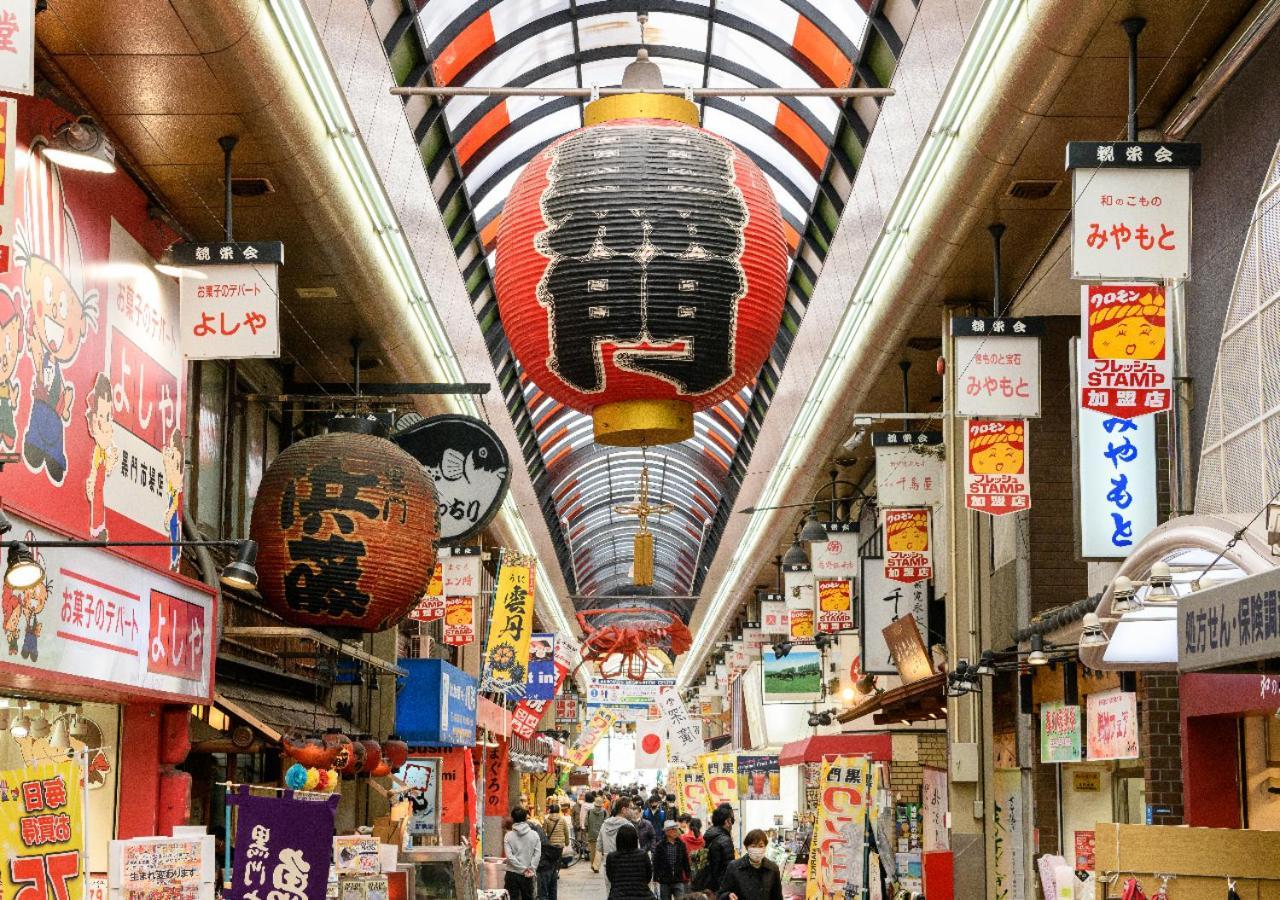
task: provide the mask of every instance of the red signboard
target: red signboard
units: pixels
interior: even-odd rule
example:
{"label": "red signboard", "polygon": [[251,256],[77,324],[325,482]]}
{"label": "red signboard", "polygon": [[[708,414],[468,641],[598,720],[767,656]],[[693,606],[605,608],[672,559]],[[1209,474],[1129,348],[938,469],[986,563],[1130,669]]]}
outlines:
{"label": "red signboard", "polygon": [[933,574],[930,532],[930,510],[926,508],[888,508],[883,510],[884,532],[884,570],[886,579],[909,584],[931,578]]}
{"label": "red signboard", "polygon": [[497,738],[497,747],[488,748],[484,757],[484,808],[486,816],[505,816],[509,810],[508,782],[509,747],[506,738]]}
{"label": "red signboard", "polygon": [[1007,514],[1031,508],[1027,459],[1028,451],[1028,432],[1026,420],[968,420],[966,424],[966,460],[965,493],[966,507],[995,515]]}
{"label": "red signboard", "polygon": [[147,660],[148,671],[185,678],[196,679],[207,662],[204,657],[205,616],[203,607],[152,589],[150,600],[150,621]]}
{"label": "red signboard", "polygon": [[1085,337],[1084,361],[1080,375],[1080,402],[1082,407],[1125,419],[1164,411],[1170,408],[1172,379],[1171,362],[1166,346],[1166,299],[1163,285],[1137,282],[1130,284],[1087,285],[1082,287],[1082,333]]}

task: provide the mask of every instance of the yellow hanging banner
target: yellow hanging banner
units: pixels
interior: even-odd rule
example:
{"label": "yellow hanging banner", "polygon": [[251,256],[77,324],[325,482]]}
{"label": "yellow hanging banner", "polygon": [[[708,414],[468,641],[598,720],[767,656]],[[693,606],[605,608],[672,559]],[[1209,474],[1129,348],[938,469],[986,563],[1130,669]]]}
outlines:
{"label": "yellow hanging banner", "polygon": [[83,896],[85,822],[80,767],[76,762],[68,761],[0,772],[0,841],[4,862],[0,867],[0,896],[65,898]]}
{"label": "yellow hanging banner", "polygon": [[523,696],[527,686],[535,595],[535,573],[536,561],[533,557],[504,551],[498,575],[485,655],[485,668],[481,688],[511,696]]}
{"label": "yellow hanging banner", "polygon": [[705,799],[707,810],[712,813],[720,804],[727,803],[737,812],[739,804],[736,755],[732,753],[715,753],[699,756],[699,762],[705,786]]}
{"label": "yellow hanging banner", "polygon": [[873,772],[871,762],[868,758],[839,756],[824,759],[821,765],[816,816],[809,856],[809,866],[805,900],[831,900],[844,897],[847,884],[860,891],[863,877],[863,847],[867,808],[873,797]]}
{"label": "yellow hanging banner", "polygon": [[601,709],[593,714],[587,722],[578,737],[573,747],[569,750],[567,758],[576,766],[583,766],[591,755],[598,743],[609,731],[617,720],[617,714],[607,709]]}

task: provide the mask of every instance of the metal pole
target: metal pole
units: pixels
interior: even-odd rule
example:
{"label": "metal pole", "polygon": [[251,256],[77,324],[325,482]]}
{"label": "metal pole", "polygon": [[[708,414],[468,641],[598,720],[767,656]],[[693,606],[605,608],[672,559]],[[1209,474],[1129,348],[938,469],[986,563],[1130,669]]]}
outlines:
{"label": "metal pole", "polygon": [[233,241],[232,174],[232,153],[238,142],[238,137],[234,135],[228,135],[219,137],[218,142],[224,153],[224,205],[225,239],[228,243]]}
{"label": "metal pole", "polygon": [[1002,312],[1002,269],[1001,246],[1002,237],[1006,230],[1006,226],[1002,223],[993,223],[988,229],[993,241],[993,298],[992,305],[994,317],[1000,317]]}
{"label": "metal pole", "polygon": [[693,99],[711,97],[824,97],[838,100],[859,97],[884,98],[894,96],[896,90],[889,88],[755,87],[731,88],[672,87],[654,88],[638,91],[633,88],[613,87],[584,88],[572,87],[518,87],[494,85],[490,86],[425,86],[393,87],[389,92],[395,96],[427,96],[447,98],[461,96],[493,96],[500,97],[517,96],[593,98],[598,97],[642,93],[687,97]]}
{"label": "metal pole", "polygon": [[[909,412],[909,385],[908,374],[911,367],[911,361],[904,359],[899,362],[902,378],[902,391],[903,413]],[[908,431],[910,427],[909,421],[905,418],[903,420],[903,432]]]}
{"label": "metal pole", "polygon": [[1138,139],[1138,38],[1147,21],[1139,16],[1122,20],[1121,25],[1128,37],[1129,45],[1128,68],[1128,103],[1127,140],[1135,143]]}

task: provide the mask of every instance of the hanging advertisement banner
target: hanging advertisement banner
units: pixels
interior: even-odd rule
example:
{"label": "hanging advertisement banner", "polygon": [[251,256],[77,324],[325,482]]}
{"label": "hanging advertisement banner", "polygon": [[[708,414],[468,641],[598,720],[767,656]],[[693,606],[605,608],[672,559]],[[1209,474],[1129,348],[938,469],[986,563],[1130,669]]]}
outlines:
{"label": "hanging advertisement banner", "polygon": [[617,720],[617,714],[610,709],[597,709],[586,722],[567,758],[576,766],[583,766],[599,742],[609,731]]}
{"label": "hanging advertisement banner", "polygon": [[1129,419],[1167,410],[1171,404],[1172,372],[1171,359],[1166,347],[1166,297],[1162,284],[1131,284],[1082,285],[1082,325],[1083,360],[1079,376],[1080,406],[1110,416]]}
{"label": "hanging advertisement banner", "polygon": [[232,900],[255,900],[273,891],[283,891],[296,900],[325,900],[331,863],[336,811],[340,797],[334,794],[321,801],[295,799],[291,790],[280,796],[250,796],[248,785],[242,785],[237,793],[229,794],[226,801],[237,809],[234,843],[236,851],[230,889],[223,894]]}
{"label": "hanging advertisement banner", "polygon": [[951,324],[955,347],[955,415],[964,418],[1039,418],[1041,404],[1040,339],[1044,332],[1044,320],[1038,317],[1018,318],[980,318],[954,317]]}
{"label": "hanging advertisement banner", "polygon": [[710,820],[709,810],[706,803],[706,788],[700,768],[696,761],[681,770],[680,787],[682,806],[682,811],[705,822]]}
{"label": "hanging advertisement banner", "polygon": [[790,635],[789,615],[785,601],[782,594],[767,594],[761,602],[761,631],[767,635]]}
{"label": "hanging advertisement banner", "polygon": [[668,745],[668,753],[672,762],[688,765],[696,762],[697,757],[704,749],[701,733],[701,725],[690,716],[686,706],[678,691],[672,687],[662,689],[658,696],[658,706],[663,720],[667,725]]}
{"label": "hanging advertisement banner", "polygon": [[822,699],[821,652],[812,644],[793,645],[785,656],[779,657],[772,647],[762,650],[762,666],[763,702],[806,703]]}
{"label": "hanging advertisement banner", "polygon": [[1041,734],[1040,749],[1042,763],[1057,763],[1076,762],[1081,760],[1081,732],[1080,709],[1078,705],[1067,705],[1057,701],[1049,701],[1041,704],[1040,713],[1040,730]]}
{"label": "hanging advertisement banner", "polygon": [[737,764],[736,755],[732,753],[714,753],[701,756],[698,764],[704,780],[707,806],[713,811],[722,804],[728,804],[737,812],[740,808],[740,799],[738,793]]}
{"label": "hanging advertisement banner", "polygon": [[410,611],[408,618],[415,621],[431,621],[445,617],[445,603],[443,592],[442,564],[437,562],[428,585],[427,591],[414,609]]}
{"label": "hanging advertisement banner", "polygon": [[856,893],[862,886],[864,838],[867,809],[872,800],[874,775],[870,760],[862,757],[837,756],[824,758],[820,768],[817,792],[816,816],[809,853],[808,875],[805,894],[806,900],[827,900]]}
{"label": "hanging advertisement banner", "polygon": [[1089,280],[1123,279],[1180,280],[1188,277],[1191,234],[1191,170],[1200,164],[1199,144],[1113,141],[1109,142],[1069,142],[1067,149],[1067,167],[1072,170],[1073,194],[1071,238],[1072,278]]}
{"label": "hanging advertisement banner", "polygon": [[780,768],[778,755],[750,755],[738,754],[737,761],[738,795],[744,800],[780,800]]}
{"label": "hanging advertisement banner", "polygon": [[404,786],[400,797],[410,802],[410,814],[405,826],[405,837],[434,835],[438,833],[441,804],[440,789],[442,761],[440,757],[410,757],[403,765],[398,775]]}
{"label": "hanging advertisement banner", "polygon": [[862,671],[867,674],[898,674],[891,649],[884,635],[884,629],[899,619],[909,614],[913,615],[925,647],[928,643],[930,581],[922,581],[907,585],[885,578],[883,559],[878,557],[865,557],[862,561],[862,619],[860,625]]}
{"label": "hanging advertisement banner", "polygon": [[942,433],[938,431],[905,432],[878,432],[871,435],[874,448],[877,492],[877,504],[889,507],[931,507],[941,502],[946,477]]}
{"label": "hanging advertisement banner", "polygon": [[555,708],[555,720],[557,724],[576,723],[579,718],[579,702],[577,698],[572,696],[566,697],[557,697]]}
{"label": "hanging advertisement banner", "polygon": [[1139,728],[1136,693],[1127,693],[1117,688],[1106,692],[1092,693],[1087,696],[1087,758],[1091,761],[1115,759],[1133,759],[1139,757]]}
{"label": "hanging advertisement banner", "polygon": [[931,541],[930,536],[930,508],[888,508],[882,507],[881,511],[884,539],[884,572],[887,579],[909,584],[931,578],[933,574]]}
{"label": "hanging advertisement banner", "polygon": [[855,531],[837,531],[829,529],[826,541],[814,542],[809,545],[811,561],[811,573],[814,579],[853,579],[857,578],[859,534]]}
{"label": "hanging advertisement banner", "polygon": [[1151,418],[1125,419],[1081,408],[1077,416],[1077,439],[1081,557],[1095,559],[1124,559],[1157,524],[1157,485],[1156,420]]}
{"label": "hanging advertisement banner", "polygon": [[188,359],[278,358],[280,354],[280,332],[278,270],[283,263],[284,244],[275,240],[259,242],[177,243],[171,249],[174,264],[191,270],[180,278],[180,328],[182,355]]}
{"label": "hanging advertisement banner", "polygon": [[469,802],[474,802],[475,787],[473,750],[469,748],[449,748],[436,752],[441,762],[439,778],[440,795],[439,799],[440,819],[441,824],[462,824],[467,811]]}
{"label": "hanging advertisement banner", "polygon": [[784,592],[788,612],[789,636],[790,640],[812,640],[815,632],[815,583],[813,573],[807,569],[784,572]]}
{"label": "hanging advertisement banner", "polygon": [[971,420],[966,423],[965,503],[967,508],[995,515],[1007,514],[1031,508],[1028,460],[1029,447],[1027,425],[1024,420]]}
{"label": "hanging advertisement banner", "polygon": [[944,769],[925,766],[922,771],[922,848],[925,852],[949,849],[949,833],[947,825],[947,814],[949,810],[948,772]]}
{"label": "hanging advertisement banner", "polygon": [[665,769],[668,763],[668,733],[666,721],[661,719],[636,722],[634,768],[638,770],[645,769]]}
{"label": "hanging advertisement banner", "polygon": [[996,768],[994,778],[994,791],[993,824],[995,836],[994,860],[996,896],[1019,900],[1026,899],[1025,878],[1026,828],[1023,813],[1022,769],[1013,768]]}
{"label": "hanging advertisement banner", "polygon": [[37,5],[27,0],[0,0],[0,91],[33,96],[35,89],[35,74],[34,65],[36,32],[34,19]]}
{"label": "hanging advertisement banner", "polygon": [[829,633],[854,629],[853,604],[853,581],[845,579],[817,581],[818,608],[817,627],[818,632]]}
{"label": "hanging advertisement banner", "polygon": [[11,98],[0,98],[0,142],[4,142],[0,154],[0,273],[8,272],[10,265],[11,251],[14,234],[14,222],[17,209],[17,180],[16,161],[18,100]]}
{"label": "hanging advertisement banner", "polygon": [[0,847],[4,852],[4,863],[0,865],[0,895],[6,898],[37,897],[63,898],[80,896],[83,889],[85,842],[85,792],[81,786],[81,765],[73,761],[65,761],[0,772],[0,785],[4,785],[6,802],[0,803]]}
{"label": "hanging advertisement banner", "polygon": [[556,639],[553,633],[533,633],[530,643],[530,654],[528,687],[525,695],[526,699],[548,702],[554,699],[556,688],[556,676],[554,655]]}
{"label": "hanging advertisement banner", "polygon": [[499,736],[494,740],[498,746],[486,748],[482,759],[484,788],[483,799],[485,816],[504,816],[508,813],[510,806],[508,777],[509,773],[510,756],[509,741],[504,737]]}
{"label": "hanging advertisement banner", "polygon": [[476,640],[475,619],[475,605],[476,601],[475,597],[456,596],[445,598],[444,619],[442,631],[442,643],[453,646],[464,646],[472,643]]}
{"label": "hanging advertisement banner", "polygon": [[[512,723],[512,733],[526,740],[531,738],[541,720],[549,700],[539,700],[526,697],[519,702],[514,709]],[[553,697],[559,694],[569,671],[576,663],[578,650],[577,645],[565,636],[558,636],[554,643],[553,653],[555,678],[554,682]],[[574,722],[577,717],[575,708]]]}
{"label": "hanging advertisement banner", "polygon": [[485,665],[482,689],[503,694],[509,697],[522,697],[526,690],[535,596],[534,577],[536,562],[535,558],[504,550],[498,576],[485,653]]}
{"label": "hanging advertisement banner", "polygon": [[481,559],[479,547],[456,547],[444,549],[440,565],[442,583],[441,589],[444,597],[463,596],[476,596],[481,590]]}

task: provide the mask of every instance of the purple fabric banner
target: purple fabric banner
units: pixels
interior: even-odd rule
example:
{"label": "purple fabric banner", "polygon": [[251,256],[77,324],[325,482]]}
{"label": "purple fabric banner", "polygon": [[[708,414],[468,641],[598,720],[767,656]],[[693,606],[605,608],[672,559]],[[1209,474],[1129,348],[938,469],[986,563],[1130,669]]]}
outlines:
{"label": "purple fabric banner", "polygon": [[339,799],[336,794],[319,801],[296,800],[290,791],[279,797],[261,797],[249,795],[247,786],[241,786],[239,793],[227,798],[238,807],[232,887],[224,896],[230,900],[325,900],[332,853],[336,809]]}

